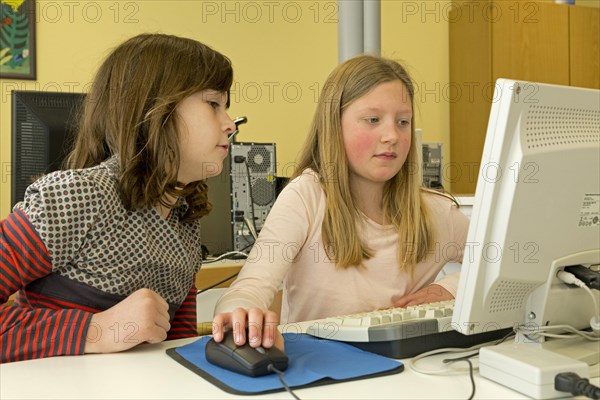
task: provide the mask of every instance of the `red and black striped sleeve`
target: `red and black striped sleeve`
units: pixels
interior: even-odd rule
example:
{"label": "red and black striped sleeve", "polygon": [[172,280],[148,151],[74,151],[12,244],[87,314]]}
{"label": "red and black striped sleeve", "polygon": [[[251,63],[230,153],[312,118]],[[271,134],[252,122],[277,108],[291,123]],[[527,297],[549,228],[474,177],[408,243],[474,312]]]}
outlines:
{"label": "red and black striped sleeve", "polygon": [[174,318],[171,324],[171,328],[168,333],[167,340],[198,336],[196,305],[196,300],[197,288],[192,287],[182,304],[175,313]]}
{"label": "red and black striped sleeve", "polygon": [[[0,363],[53,356],[83,354],[88,327],[93,313],[74,309],[57,310],[46,308],[33,308],[15,304],[0,307]],[[28,284],[51,273],[52,269],[51,259],[37,231],[23,211],[17,209],[4,220],[0,220],[0,303],[6,302],[10,295],[23,288]]]}

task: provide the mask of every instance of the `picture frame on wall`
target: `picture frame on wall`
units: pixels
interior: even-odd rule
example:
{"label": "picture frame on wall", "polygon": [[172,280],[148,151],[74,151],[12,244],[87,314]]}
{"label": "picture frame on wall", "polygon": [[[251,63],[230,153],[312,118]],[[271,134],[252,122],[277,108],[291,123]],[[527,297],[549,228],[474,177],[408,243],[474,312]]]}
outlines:
{"label": "picture frame on wall", "polygon": [[35,29],[36,21],[36,9],[35,0],[0,0],[0,79],[15,79],[36,80],[36,33]]}

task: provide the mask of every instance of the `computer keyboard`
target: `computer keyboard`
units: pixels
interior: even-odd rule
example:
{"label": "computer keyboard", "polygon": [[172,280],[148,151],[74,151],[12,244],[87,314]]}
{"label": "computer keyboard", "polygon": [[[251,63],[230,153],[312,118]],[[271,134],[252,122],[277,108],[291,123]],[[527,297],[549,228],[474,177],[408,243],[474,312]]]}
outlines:
{"label": "computer keyboard", "polygon": [[313,321],[307,329],[307,334],[324,339],[346,342],[364,350],[395,358],[404,358],[413,357],[424,352],[440,348],[451,347],[465,348],[475,345],[500,339],[510,332],[511,328],[481,333],[474,335],[463,335],[452,328],[452,315],[454,307],[454,300],[411,306],[404,308],[393,308],[347,315],[331,317]]}

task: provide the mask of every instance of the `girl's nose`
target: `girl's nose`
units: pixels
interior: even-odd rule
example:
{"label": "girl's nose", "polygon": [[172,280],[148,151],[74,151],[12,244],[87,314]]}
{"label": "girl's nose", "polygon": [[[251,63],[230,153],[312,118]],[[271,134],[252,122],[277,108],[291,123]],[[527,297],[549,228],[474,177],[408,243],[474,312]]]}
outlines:
{"label": "girl's nose", "polygon": [[397,142],[398,138],[398,132],[395,130],[397,129],[395,125],[391,126],[387,126],[383,127],[384,131],[381,138],[382,143],[388,143],[393,144]]}
{"label": "girl's nose", "polygon": [[234,130],[231,134],[230,132],[228,139],[230,142],[234,140],[235,136],[239,131],[239,130],[238,126],[247,122],[247,118],[244,116],[240,117],[238,117],[233,120],[234,126]]}
{"label": "girl's nose", "polygon": [[231,118],[226,113],[226,120],[224,126],[224,132],[229,136],[230,136],[235,132],[237,128],[235,124]]}

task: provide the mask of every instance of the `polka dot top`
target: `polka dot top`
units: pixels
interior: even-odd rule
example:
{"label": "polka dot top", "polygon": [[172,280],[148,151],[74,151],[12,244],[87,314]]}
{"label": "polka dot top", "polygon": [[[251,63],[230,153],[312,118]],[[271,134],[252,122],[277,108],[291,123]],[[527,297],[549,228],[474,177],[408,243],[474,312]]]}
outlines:
{"label": "polka dot top", "polygon": [[129,211],[124,208],[118,193],[119,162],[117,157],[113,157],[97,166],[85,169],[57,171],[44,176],[28,187],[23,201],[14,207],[23,210],[38,232],[45,245],[52,262],[53,273],[114,295],[126,296],[141,288],[150,288],[162,296],[167,302],[181,304],[194,284],[194,277],[201,265],[200,222],[182,223],[180,219],[189,207],[181,198],[165,221],[153,207]]}

